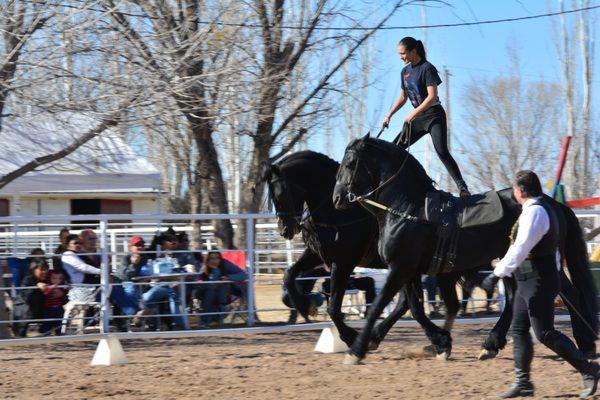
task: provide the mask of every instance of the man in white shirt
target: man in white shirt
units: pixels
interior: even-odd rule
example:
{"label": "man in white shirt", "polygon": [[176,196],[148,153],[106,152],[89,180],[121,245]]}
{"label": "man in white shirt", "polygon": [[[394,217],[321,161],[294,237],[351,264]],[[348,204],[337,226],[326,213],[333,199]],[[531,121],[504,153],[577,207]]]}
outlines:
{"label": "man in white shirt", "polygon": [[[529,331],[531,326],[538,340],[565,360],[582,374],[584,389],[580,397],[587,398],[595,393],[600,375],[600,368],[597,363],[588,361],[584,355],[567,336],[554,328],[554,300],[559,293],[560,285],[559,271],[560,267],[558,252],[559,233],[558,220],[551,206],[544,201],[540,181],[533,171],[521,171],[517,173],[513,189],[514,196],[523,209],[512,235],[513,242],[506,254],[497,264],[492,275],[496,277],[505,277],[514,274],[517,281],[517,291],[515,295],[512,324],[514,343],[514,354],[516,381],[508,392],[497,397],[506,398],[533,396],[534,388],[530,380],[530,369],[533,356],[533,345]],[[491,275],[485,281],[489,282],[494,279]]]}

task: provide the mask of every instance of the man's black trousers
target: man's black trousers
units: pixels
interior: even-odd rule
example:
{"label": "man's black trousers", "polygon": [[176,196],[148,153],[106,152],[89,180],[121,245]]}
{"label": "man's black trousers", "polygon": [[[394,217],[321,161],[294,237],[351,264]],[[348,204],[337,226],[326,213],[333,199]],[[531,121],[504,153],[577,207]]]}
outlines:
{"label": "man's black trousers", "polygon": [[554,300],[560,289],[560,278],[555,266],[554,255],[533,259],[533,272],[526,275],[519,274],[519,269],[514,273],[517,280],[517,289],[515,297],[512,325],[514,341],[514,351],[515,367],[525,372],[529,372],[533,354],[533,345],[529,331],[531,326],[537,339],[547,347],[568,362],[581,373],[592,374],[596,372],[592,363],[587,360],[583,354],[568,337],[555,329],[554,324]]}

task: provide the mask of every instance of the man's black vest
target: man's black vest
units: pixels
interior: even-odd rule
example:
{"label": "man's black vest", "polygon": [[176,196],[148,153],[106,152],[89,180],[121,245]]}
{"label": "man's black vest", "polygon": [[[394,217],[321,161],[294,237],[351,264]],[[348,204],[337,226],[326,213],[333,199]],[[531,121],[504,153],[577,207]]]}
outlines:
{"label": "man's black vest", "polygon": [[548,214],[549,222],[549,229],[541,239],[533,248],[530,253],[532,259],[538,258],[550,255],[554,257],[559,245],[559,226],[558,219],[554,210],[542,197],[533,204],[542,206]]}
{"label": "man's black vest", "polygon": [[[549,223],[549,229],[546,233],[532,249],[528,257],[530,260],[543,258],[550,255],[554,256],[558,248],[559,242],[559,226],[558,219],[554,210],[543,198],[539,198],[531,205],[537,205],[542,206],[548,215]],[[514,243],[518,230],[518,220],[511,233],[511,243]]]}

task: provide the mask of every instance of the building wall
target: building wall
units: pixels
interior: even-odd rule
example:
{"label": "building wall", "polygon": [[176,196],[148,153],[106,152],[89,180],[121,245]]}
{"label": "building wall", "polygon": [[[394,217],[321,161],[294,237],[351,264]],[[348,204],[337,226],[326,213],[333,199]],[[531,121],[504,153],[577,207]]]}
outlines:
{"label": "building wall", "polygon": [[[23,215],[27,216],[36,215],[71,215],[70,198],[60,198],[42,197],[40,198],[28,197],[26,198],[21,198],[16,201],[12,199],[10,205],[11,215]],[[132,198],[132,212],[135,214],[154,214],[158,212],[157,201],[153,198]],[[96,196],[105,199],[128,199],[121,196]],[[20,203],[20,212],[17,213],[17,203]]]}

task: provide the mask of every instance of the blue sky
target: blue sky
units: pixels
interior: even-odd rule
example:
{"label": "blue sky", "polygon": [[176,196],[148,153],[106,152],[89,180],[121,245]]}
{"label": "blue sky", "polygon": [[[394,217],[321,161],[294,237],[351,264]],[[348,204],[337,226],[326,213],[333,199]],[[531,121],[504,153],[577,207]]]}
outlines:
{"label": "blue sky", "polygon": [[[560,17],[556,16],[524,21],[462,27],[382,31],[373,39],[378,52],[377,61],[378,69],[375,73],[381,81],[370,90],[368,102],[369,108],[367,120],[370,125],[364,129],[377,132],[379,123],[398,94],[400,71],[403,65],[396,52],[396,44],[403,36],[412,36],[424,40],[430,61],[441,71],[447,67],[452,75],[451,84],[452,124],[454,135],[459,135],[464,109],[461,99],[467,84],[481,78],[506,74],[511,67],[507,54],[507,47],[515,48],[520,55],[520,68],[523,80],[543,80],[551,82],[560,82],[560,65],[554,41],[555,37],[553,25],[559,23]],[[505,0],[501,1],[481,0],[453,0],[450,7],[442,4],[433,4],[426,8],[426,24],[455,23],[527,16],[558,10],[558,0]],[[412,6],[400,9],[387,26],[403,26],[422,25],[421,6]],[[391,140],[400,129],[405,114],[413,108],[408,104],[394,116],[390,128],[382,137]],[[339,161],[347,143],[343,132],[338,132],[331,155]],[[421,141],[410,149],[423,162],[425,140]],[[324,151],[323,139],[314,137],[309,143],[309,148],[319,151]],[[434,178],[441,165],[433,153],[430,173]],[[595,87],[600,79],[599,63],[594,67]],[[444,85],[440,89],[441,100],[444,104]],[[565,9],[572,9],[572,3],[566,0]],[[567,15],[568,22],[578,14]],[[588,11],[597,15],[599,10]],[[600,3],[592,0],[592,6]],[[460,165],[460,153],[456,155]]]}

